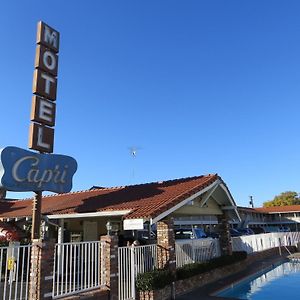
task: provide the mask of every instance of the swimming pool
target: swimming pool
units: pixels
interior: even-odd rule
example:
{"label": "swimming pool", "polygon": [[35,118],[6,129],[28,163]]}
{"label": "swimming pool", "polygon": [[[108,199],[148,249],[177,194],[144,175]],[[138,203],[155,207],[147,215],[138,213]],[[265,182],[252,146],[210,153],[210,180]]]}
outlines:
{"label": "swimming pool", "polygon": [[300,291],[300,262],[285,262],[266,271],[262,272],[228,288],[217,294],[216,296],[242,299],[261,300],[270,300],[283,299],[287,300],[292,299],[299,299]]}

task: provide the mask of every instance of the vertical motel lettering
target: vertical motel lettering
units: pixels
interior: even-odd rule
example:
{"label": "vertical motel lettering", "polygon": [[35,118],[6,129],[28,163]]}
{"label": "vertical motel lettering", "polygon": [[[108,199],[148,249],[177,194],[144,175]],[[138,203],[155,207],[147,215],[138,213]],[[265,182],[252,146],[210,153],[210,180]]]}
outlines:
{"label": "vertical motel lettering", "polygon": [[59,32],[42,22],[38,22],[37,39],[37,43],[35,61],[35,67],[33,79],[33,91],[31,115],[31,120],[29,138],[29,148],[42,152],[53,153],[54,137],[55,115],[56,111],[57,76],[58,68],[59,36]]}

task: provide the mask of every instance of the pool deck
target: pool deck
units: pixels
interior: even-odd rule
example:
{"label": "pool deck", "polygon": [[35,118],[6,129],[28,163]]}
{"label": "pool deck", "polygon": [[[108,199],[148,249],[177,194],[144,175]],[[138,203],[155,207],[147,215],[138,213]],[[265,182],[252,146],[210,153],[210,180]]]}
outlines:
{"label": "pool deck", "polygon": [[290,259],[299,259],[300,261],[300,252],[296,252],[294,253],[293,253],[287,257]]}
{"label": "pool deck", "polygon": [[[235,300],[238,298],[226,298],[222,297],[212,296],[212,294],[216,293],[221,290],[246,278],[262,270],[272,266],[275,263],[282,261],[288,261],[288,254],[284,254],[281,256],[277,255],[269,258],[259,259],[249,267],[245,270],[229,276],[212,283],[199,288],[197,288],[190,292],[180,296],[176,296],[176,300]],[[300,260],[300,253],[298,253],[298,257]]]}

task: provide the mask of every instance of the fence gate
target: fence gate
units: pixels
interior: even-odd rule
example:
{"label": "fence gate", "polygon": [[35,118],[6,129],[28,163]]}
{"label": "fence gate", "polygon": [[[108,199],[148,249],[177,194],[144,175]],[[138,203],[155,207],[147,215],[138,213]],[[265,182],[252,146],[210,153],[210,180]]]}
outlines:
{"label": "fence gate", "polygon": [[119,277],[118,288],[119,300],[136,299],[135,286],[135,281],[137,274],[142,273],[153,270],[157,265],[157,244],[152,245],[140,246],[118,247],[118,267]]}
{"label": "fence gate", "polygon": [[102,273],[104,269],[102,258],[104,243],[100,241],[92,241],[90,242],[77,242],[56,244],[55,249],[55,254],[52,298],[54,299],[70,295],[74,295],[82,292],[99,288],[104,285]]}
{"label": "fence gate", "polygon": [[31,245],[21,245],[15,242],[16,243],[12,243],[7,247],[0,247],[0,264],[1,268],[0,289],[0,300],[9,300],[13,299],[15,300],[28,299],[29,291],[30,265]]}
{"label": "fence gate", "polygon": [[200,239],[180,240],[176,240],[175,246],[176,260],[176,267],[181,267],[187,264],[198,262],[204,262],[209,260],[213,258],[221,256],[220,246],[219,239],[213,239],[207,238],[205,239]]}

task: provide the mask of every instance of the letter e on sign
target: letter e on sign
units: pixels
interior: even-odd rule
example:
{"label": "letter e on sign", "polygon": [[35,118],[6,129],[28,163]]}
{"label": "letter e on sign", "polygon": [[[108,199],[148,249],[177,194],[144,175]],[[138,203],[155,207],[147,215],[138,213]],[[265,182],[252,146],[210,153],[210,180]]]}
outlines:
{"label": "letter e on sign", "polygon": [[46,24],[40,21],[39,23],[38,21],[37,34],[37,44],[41,44],[48,48],[52,49],[54,52],[58,52],[59,50],[59,32],[55,30]]}
{"label": "letter e on sign", "polygon": [[32,99],[31,121],[33,121],[47,125],[51,127],[55,125],[55,118],[56,106],[55,102],[36,96],[33,96]]}

